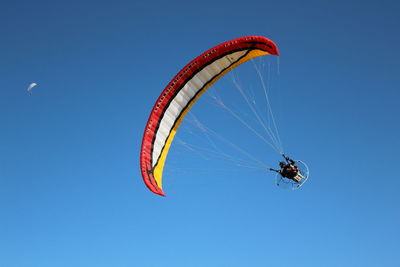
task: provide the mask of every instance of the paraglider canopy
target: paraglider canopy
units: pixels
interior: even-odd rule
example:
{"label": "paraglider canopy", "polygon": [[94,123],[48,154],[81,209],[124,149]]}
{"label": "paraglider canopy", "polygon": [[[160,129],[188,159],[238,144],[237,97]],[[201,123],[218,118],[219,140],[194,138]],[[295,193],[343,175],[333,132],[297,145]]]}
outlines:
{"label": "paraglider canopy", "polygon": [[29,84],[29,85],[27,89],[27,91],[31,96],[32,92],[33,87],[37,86],[37,83],[33,83]]}
{"label": "paraglider canopy", "polygon": [[140,157],[140,166],[143,179],[145,184],[151,191],[159,195],[164,196],[162,185],[162,178],[163,170],[167,155],[172,142],[180,124],[185,116],[193,105],[204,92],[215,82],[231,70],[243,63],[254,58],[266,55],[279,55],[278,49],[275,43],[265,37],[259,36],[247,36],[225,42],[208,50],[194,59],[183,68],[171,81],[166,87],[157,100],[154,105],[145,128],[142,143]]}

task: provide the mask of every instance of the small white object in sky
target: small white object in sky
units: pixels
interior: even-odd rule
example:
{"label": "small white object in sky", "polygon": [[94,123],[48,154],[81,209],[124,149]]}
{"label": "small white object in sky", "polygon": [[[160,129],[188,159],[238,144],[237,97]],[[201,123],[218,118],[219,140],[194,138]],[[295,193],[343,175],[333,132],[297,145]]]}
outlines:
{"label": "small white object in sky", "polygon": [[27,91],[29,94],[32,94],[32,88],[36,86],[38,84],[34,83],[32,83],[28,86]]}

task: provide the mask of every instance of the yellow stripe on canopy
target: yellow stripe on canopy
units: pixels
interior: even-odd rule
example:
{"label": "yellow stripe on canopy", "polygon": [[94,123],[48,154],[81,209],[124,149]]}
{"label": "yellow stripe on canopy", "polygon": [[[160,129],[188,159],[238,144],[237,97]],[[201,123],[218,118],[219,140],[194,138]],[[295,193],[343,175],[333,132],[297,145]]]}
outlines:
{"label": "yellow stripe on canopy", "polygon": [[162,176],[163,170],[167,155],[175,135],[182,121],[193,105],[203,93],[219,79],[227,73],[241,64],[245,63],[247,61],[259,56],[270,55],[266,52],[258,49],[251,51],[245,56],[215,77],[190,101],[189,105],[185,108],[180,116],[176,122],[169,135],[162,150],[160,157],[154,168],[153,174],[158,186],[162,189]]}

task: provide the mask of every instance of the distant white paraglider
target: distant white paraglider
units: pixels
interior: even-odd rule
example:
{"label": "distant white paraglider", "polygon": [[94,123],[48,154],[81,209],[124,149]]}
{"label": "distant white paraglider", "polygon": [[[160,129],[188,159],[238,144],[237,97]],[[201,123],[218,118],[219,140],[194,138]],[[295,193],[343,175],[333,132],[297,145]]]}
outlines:
{"label": "distant white paraglider", "polygon": [[27,91],[31,96],[32,92],[32,88],[38,85],[36,83],[32,83],[28,86]]}

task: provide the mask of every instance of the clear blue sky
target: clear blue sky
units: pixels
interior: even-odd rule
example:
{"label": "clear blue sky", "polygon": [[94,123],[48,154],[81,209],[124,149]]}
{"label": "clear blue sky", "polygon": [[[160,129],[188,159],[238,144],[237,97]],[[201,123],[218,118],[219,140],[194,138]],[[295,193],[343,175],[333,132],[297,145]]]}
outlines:
{"label": "clear blue sky", "polygon": [[[399,4],[395,1],[82,1],[2,1],[0,12],[0,267],[159,266],[277,266],[400,266],[397,249],[400,232],[398,161],[400,148],[399,105]],[[143,129],[155,99],[174,74],[190,60],[205,50],[222,42],[246,35],[264,35],[277,43],[281,52],[279,86],[281,101],[287,103],[279,107],[279,126],[286,150],[310,164],[312,177],[298,192],[283,191],[274,186],[270,172],[247,176],[241,172],[195,173],[165,177],[166,199],[153,194],[143,185],[139,167],[139,153]],[[30,97],[25,90],[31,81],[39,84]],[[214,123],[220,118],[214,113],[209,113],[209,123]],[[254,142],[250,133],[242,139]],[[279,156],[270,154],[273,163]]]}

